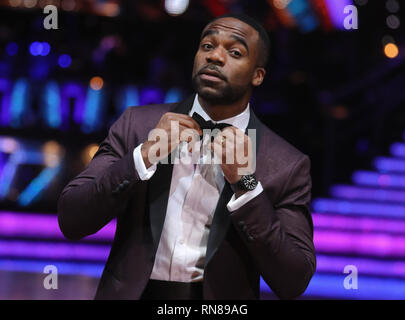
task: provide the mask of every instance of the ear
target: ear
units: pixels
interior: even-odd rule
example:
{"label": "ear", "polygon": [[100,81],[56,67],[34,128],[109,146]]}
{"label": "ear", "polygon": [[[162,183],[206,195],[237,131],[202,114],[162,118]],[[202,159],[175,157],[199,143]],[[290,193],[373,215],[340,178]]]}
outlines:
{"label": "ear", "polygon": [[260,86],[264,79],[265,73],[266,75],[266,70],[262,67],[257,67],[254,72],[252,80],[252,85],[255,86]]}

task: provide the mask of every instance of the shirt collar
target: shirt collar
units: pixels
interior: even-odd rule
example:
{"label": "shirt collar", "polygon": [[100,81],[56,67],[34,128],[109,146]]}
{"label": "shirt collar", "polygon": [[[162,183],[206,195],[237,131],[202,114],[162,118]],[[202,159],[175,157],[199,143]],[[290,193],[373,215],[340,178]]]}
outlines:
{"label": "shirt collar", "polygon": [[215,123],[225,123],[230,124],[235,127],[243,131],[245,131],[247,127],[249,121],[250,115],[250,107],[249,102],[244,110],[244,111],[233,117],[232,117],[218,121],[216,121],[212,120],[209,116],[204,110],[200,104],[198,100],[198,94],[196,94],[194,100],[194,102],[192,108],[189,113],[190,117],[195,112],[197,113],[204,118],[204,120],[208,121],[209,120],[214,122]]}

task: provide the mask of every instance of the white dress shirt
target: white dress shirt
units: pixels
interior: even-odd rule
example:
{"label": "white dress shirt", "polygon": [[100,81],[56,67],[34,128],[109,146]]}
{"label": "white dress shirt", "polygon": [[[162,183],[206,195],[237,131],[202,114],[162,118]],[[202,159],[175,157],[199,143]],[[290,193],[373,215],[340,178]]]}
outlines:
{"label": "white dress shirt", "polygon": [[[151,279],[160,280],[186,282],[195,282],[203,280],[204,266],[209,232],[213,216],[220,194],[225,183],[224,177],[220,164],[206,164],[207,155],[196,152],[189,154],[186,141],[179,144],[180,152],[180,161],[174,164],[165,220],[158,247],[152,272]],[[147,180],[152,177],[157,168],[155,163],[150,168],[146,168],[141,153],[141,144],[135,148],[133,153],[136,169],[141,180]],[[236,199],[234,193],[226,208],[231,212],[236,210],[262,192],[260,181],[255,189],[245,193]],[[248,125],[250,114],[249,103],[244,111],[233,117],[216,122],[219,123],[228,123],[244,131]],[[206,120],[210,120],[214,122],[202,108],[196,95],[189,116],[196,112]],[[182,157],[195,157],[189,161],[181,161]],[[201,149],[202,141],[198,141],[196,147]],[[203,139],[209,139],[209,135],[205,135]]]}

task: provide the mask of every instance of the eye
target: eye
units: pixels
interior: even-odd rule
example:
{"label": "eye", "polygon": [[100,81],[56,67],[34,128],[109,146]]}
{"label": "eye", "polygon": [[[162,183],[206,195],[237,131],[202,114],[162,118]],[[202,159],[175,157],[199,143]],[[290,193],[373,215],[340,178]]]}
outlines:
{"label": "eye", "polygon": [[237,56],[235,57],[240,57],[243,55],[237,50],[231,50],[232,55]]}
{"label": "eye", "polygon": [[203,43],[201,47],[204,49],[211,49],[212,47],[212,45],[207,43],[204,44]]}

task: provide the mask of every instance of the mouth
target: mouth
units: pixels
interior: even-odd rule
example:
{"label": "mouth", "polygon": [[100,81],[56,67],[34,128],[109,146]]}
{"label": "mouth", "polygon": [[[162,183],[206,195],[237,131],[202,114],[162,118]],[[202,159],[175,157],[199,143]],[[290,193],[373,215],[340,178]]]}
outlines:
{"label": "mouth", "polygon": [[222,75],[219,72],[212,70],[207,69],[202,71],[199,74],[200,78],[207,81],[217,82],[224,81],[224,79]]}

